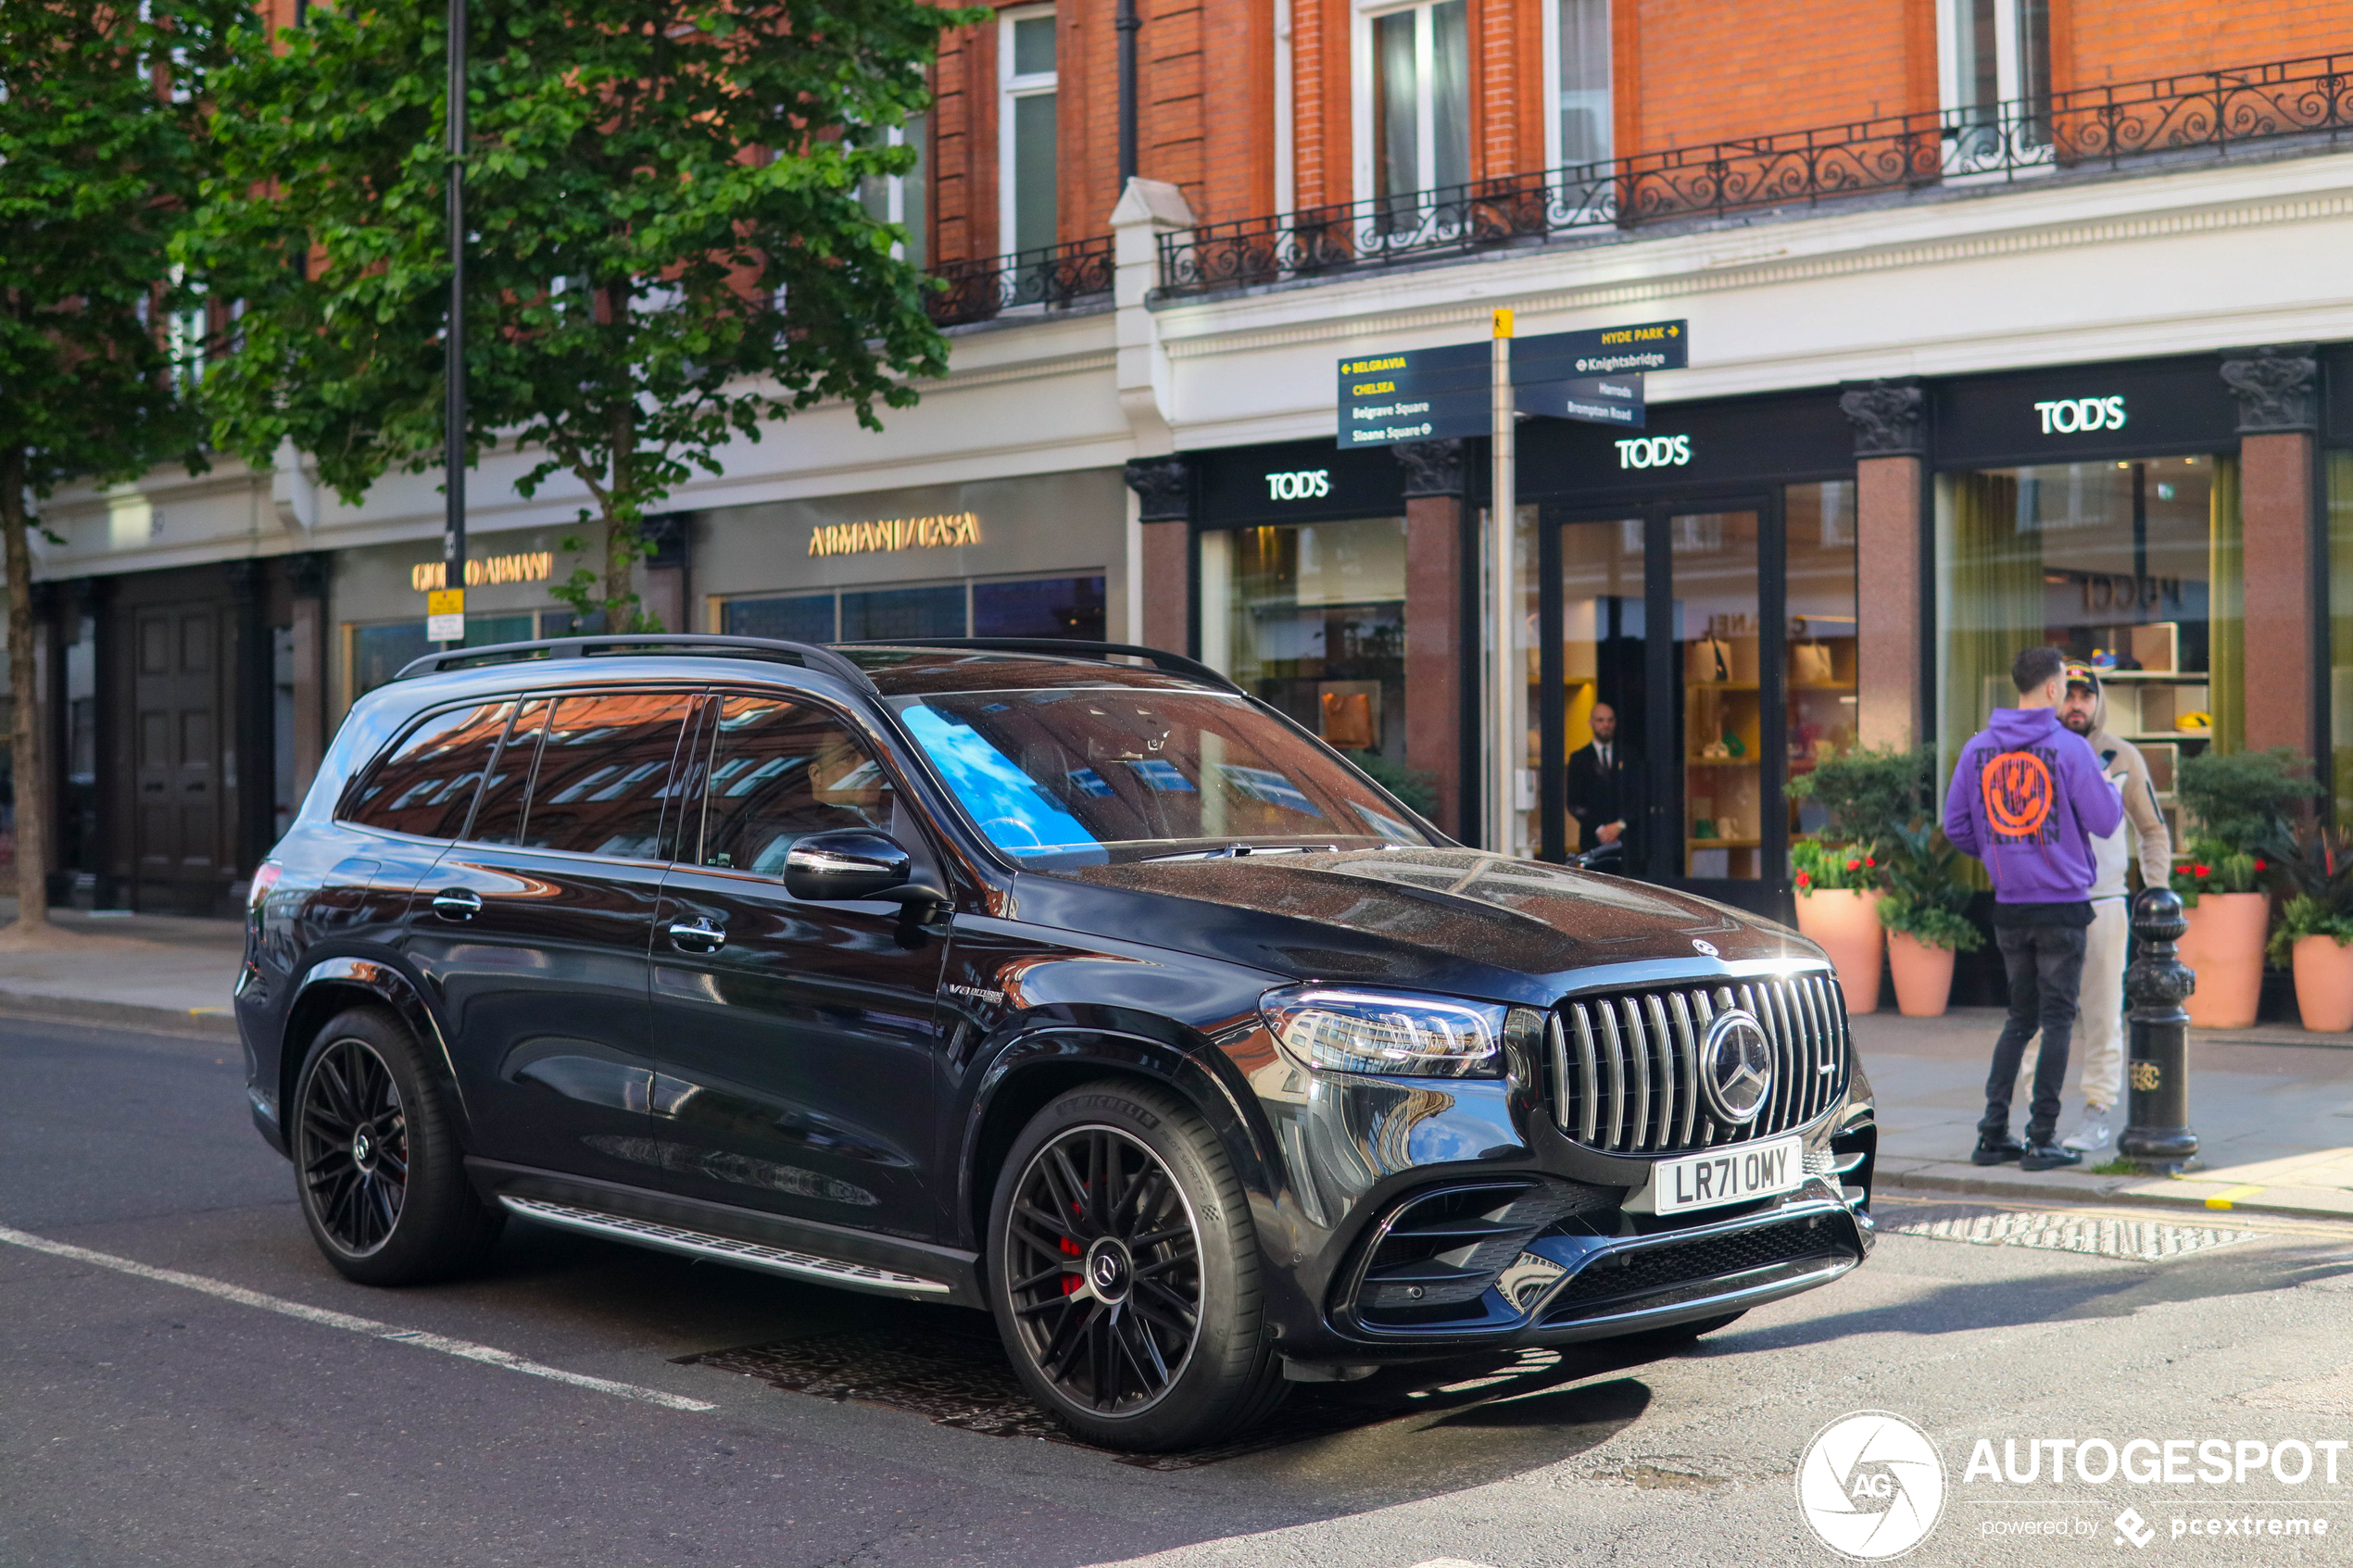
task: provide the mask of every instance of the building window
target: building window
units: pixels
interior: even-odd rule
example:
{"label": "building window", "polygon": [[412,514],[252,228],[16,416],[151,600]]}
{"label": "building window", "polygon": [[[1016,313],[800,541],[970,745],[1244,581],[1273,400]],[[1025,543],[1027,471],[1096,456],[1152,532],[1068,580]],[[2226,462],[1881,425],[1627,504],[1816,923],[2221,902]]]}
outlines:
{"label": "building window", "polygon": [[1406,774],[1404,666],[1405,520],[1391,518],[1213,531],[1202,534],[1202,641],[1204,660],[1353,758],[1426,813],[1433,807],[1426,787]]}
{"label": "building window", "polygon": [[711,622],[726,633],[817,643],[908,637],[1043,637],[1101,642],[1106,632],[1105,576],[1098,574],[887,587],[726,599],[717,606]]}
{"label": "building window", "polygon": [[1609,0],[1558,0],[1546,19],[1551,24],[1556,88],[1555,143],[1549,160],[1554,168],[1605,162],[1613,157],[1613,106]]}
{"label": "building window", "polygon": [[1056,15],[1051,7],[1003,12],[999,22],[1000,181],[1000,230],[1007,250],[1024,252],[1052,246],[1058,240],[1057,178],[1057,64]]}
{"label": "building window", "polygon": [[2238,458],[2191,453],[2140,460],[2044,465],[1955,473],[1939,481],[1939,622],[1946,631],[1941,660],[1942,738],[1946,764],[1997,708],[2017,705],[2010,663],[2025,646],[2046,643],[2103,668],[2108,730],[2140,746],[2180,841],[2171,797],[2178,760],[2209,746],[2233,752],[2244,745],[2245,639]]}
{"label": "building window", "polygon": [[1366,57],[1359,120],[1368,133],[1361,139],[1360,182],[1399,216],[1416,212],[1426,204],[1411,199],[1418,193],[1468,182],[1470,131],[1466,0],[1436,0],[1369,17],[1360,35]]}
{"label": "building window", "polygon": [[912,146],[916,152],[915,167],[906,175],[871,176],[861,181],[859,200],[874,220],[900,225],[907,237],[893,245],[893,255],[921,269],[927,264],[927,221],[926,198],[929,171],[928,116],[917,115],[882,133],[883,144],[891,146]]}
{"label": "building window", "polygon": [[[1962,153],[1994,152],[2006,132],[2014,151],[2046,146],[2050,143],[2050,37],[2048,0],[1946,0],[1942,16],[1946,104],[1977,136],[1962,138]],[[2020,105],[2010,124],[2004,126],[2003,104]]]}

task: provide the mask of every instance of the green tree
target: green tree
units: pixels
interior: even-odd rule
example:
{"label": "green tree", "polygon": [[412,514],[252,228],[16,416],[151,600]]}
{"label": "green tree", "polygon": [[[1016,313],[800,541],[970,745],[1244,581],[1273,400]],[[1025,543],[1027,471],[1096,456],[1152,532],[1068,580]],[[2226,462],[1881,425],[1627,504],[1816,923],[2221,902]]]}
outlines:
{"label": "green tree", "polygon": [[[885,131],[928,105],[927,66],[942,28],[979,16],[915,0],[590,0],[554,8],[520,0],[474,0],[468,38],[467,463],[495,445],[525,454],[524,496],[560,472],[588,491],[579,520],[606,525],[603,570],[576,571],[566,596],[616,630],[646,626],[634,583],[647,514],[697,469],[716,475],[724,445],[821,400],[848,402],[864,425],[916,399],[908,379],[944,371],[946,345],[924,310],[925,275],[891,252],[904,233],[869,217],[858,199],[861,182],[912,170],[916,150],[887,145]],[[242,301],[241,345],[207,385],[218,445],[263,464],[287,445],[316,457],[322,478],[353,503],[389,468],[422,472],[443,459],[443,330],[450,267],[445,221],[447,20],[440,6],[361,3],[246,51],[218,84],[220,169],[182,254],[219,295]]]}
{"label": "green tree", "polygon": [[185,222],[208,160],[200,107],[208,78],[248,13],[228,0],[154,0],[145,6],[70,0],[0,0],[0,549],[6,563],[18,916],[13,940],[39,941],[46,925],[46,849],[52,808],[43,766],[31,608],[28,505],[68,481],[120,482],[173,458],[200,470],[196,423],[180,387],[194,375],[203,332],[167,332],[164,324],[202,303],[173,282],[167,246]]}

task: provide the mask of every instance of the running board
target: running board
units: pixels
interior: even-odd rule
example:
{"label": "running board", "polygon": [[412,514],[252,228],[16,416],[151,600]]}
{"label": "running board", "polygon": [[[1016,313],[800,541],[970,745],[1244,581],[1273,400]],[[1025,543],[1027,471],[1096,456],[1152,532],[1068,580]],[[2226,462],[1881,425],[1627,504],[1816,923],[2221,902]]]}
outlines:
{"label": "running board", "polygon": [[734,1263],[805,1281],[871,1291],[924,1298],[952,1295],[950,1284],[859,1263],[839,1261],[629,1217],[581,1209],[535,1198],[500,1195],[498,1201],[511,1212],[552,1225],[695,1257]]}

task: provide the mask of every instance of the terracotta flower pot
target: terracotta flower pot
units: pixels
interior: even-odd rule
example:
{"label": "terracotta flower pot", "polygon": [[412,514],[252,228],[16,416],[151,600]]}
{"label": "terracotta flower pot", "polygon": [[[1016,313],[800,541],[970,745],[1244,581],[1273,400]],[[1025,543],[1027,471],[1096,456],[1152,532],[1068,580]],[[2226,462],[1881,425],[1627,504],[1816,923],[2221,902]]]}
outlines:
{"label": "terracotta flower pot", "polygon": [[1956,961],[1956,950],[1926,944],[1907,933],[1889,932],[1889,960],[1899,1012],[1906,1017],[1931,1018],[1943,1016],[1947,1010]]}
{"label": "terracotta flower pot", "polygon": [[2296,939],[2292,945],[2292,965],[2298,1008],[2304,1029],[2312,1032],[2342,1033],[2353,1030],[2353,945],[2343,945],[2332,936],[2314,935]]}
{"label": "terracotta flower pot", "polygon": [[1800,932],[1823,948],[1833,961],[1850,1016],[1872,1013],[1878,1006],[1881,960],[1885,934],[1878,917],[1878,906],[1884,894],[1879,890],[1849,891],[1818,889],[1796,899]]}
{"label": "terracotta flower pot", "polygon": [[2196,990],[2184,1004],[2193,1026],[2203,1028],[2242,1028],[2253,1023],[2258,1014],[2269,912],[2269,897],[2260,893],[2207,893],[2200,896],[2196,908],[2185,911],[2188,930],[2179,946],[2180,960],[2196,972]]}

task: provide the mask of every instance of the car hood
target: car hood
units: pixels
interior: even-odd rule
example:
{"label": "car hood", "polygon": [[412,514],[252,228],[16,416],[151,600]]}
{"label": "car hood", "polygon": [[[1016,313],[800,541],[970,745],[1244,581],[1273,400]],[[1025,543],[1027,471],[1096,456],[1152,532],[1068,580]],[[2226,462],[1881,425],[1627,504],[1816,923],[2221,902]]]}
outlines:
{"label": "car hood", "polygon": [[1825,962],[1818,948],[1780,925],[1703,898],[1625,879],[1466,849],[1418,848],[1243,856],[1116,864],[1024,875],[1020,917],[1233,960],[1297,978],[1378,980],[1541,1002],[1558,997],[1573,972],[1617,965],[1656,967],[1662,974],[1704,974],[1751,962]]}

